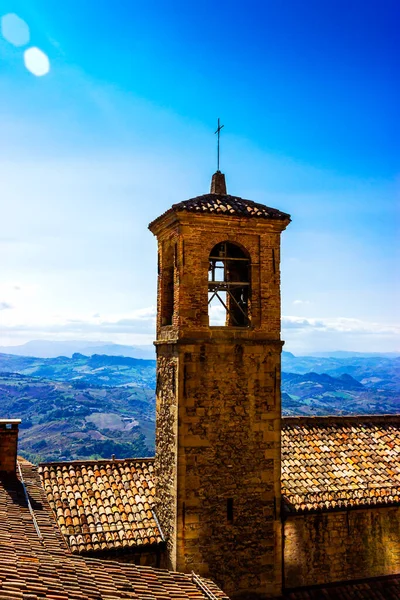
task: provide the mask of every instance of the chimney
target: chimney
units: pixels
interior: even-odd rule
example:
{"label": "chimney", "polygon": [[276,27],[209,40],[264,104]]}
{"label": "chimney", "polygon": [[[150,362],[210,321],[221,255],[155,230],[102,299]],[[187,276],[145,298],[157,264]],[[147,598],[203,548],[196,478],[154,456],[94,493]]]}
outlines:
{"label": "chimney", "polygon": [[16,474],[17,447],[18,443],[18,428],[21,421],[20,419],[0,419],[0,472],[10,474]]}
{"label": "chimney", "polygon": [[210,193],[215,194],[221,195],[225,195],[227,194],[225,178],[225,175],[218,170],[213,174],[212,179]]}

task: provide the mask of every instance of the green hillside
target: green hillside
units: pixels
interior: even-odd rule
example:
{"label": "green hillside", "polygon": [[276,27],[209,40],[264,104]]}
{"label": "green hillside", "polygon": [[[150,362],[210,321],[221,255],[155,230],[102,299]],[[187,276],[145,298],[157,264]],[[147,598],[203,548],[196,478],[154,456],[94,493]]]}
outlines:
{"label": "green hillside", "polygon": [[[156,361],[117,356],[75,354],[71,357],[39,358],[0,354],[0,416],[4,418],[22,418],[19,452],[33,462],[90,458],[110,458],[113,453],[118,458],[153,455],[155,434],[155,389]],[[379,357],[297,357],[284,352],[282,380],[282,411],[284,415],[377,414],[399,413],[399,359]]]}

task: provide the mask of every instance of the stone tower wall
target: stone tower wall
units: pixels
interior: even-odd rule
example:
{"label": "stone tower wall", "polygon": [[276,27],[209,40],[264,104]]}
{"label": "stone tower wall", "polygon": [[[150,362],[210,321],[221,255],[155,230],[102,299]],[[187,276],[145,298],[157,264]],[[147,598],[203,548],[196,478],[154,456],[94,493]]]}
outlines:
{"label": "stone tower wall", "polygon": [[246,594],[250,591],[260,594],[279,593],[281,580],[280,563],[280,527],[279,518],[280,496],[280,395],[279,366],[280,344],[252,344],[230,339],[221,340],[217,337],[202,344],[182,345],[179,352],[180,387],[178,446],[177,532],[177,570],[197,572],[212,578],[233,598],[238,592]]}
{"label": "stone tower wall", "polygon": [[[232,597],[264,597],[279,596],[281,588],[280,461],[280,354],[280,233],[287,223],[225,216],[185,214],[167,216],[154,230],[159,242],[159,269],[157,335],[157,421],[156,458],[158,501],[157,515],[168,541],[170,567],[188,572],[193,571],[213,579]],[[251,268],[250,327],[210,327],[208,317],[208,271],[210,251],[216,244],[227,240],[244,248],[250,257]],[[164,308],[171,303],[171,261],[173,265],[173,315]]]}
{"label": "stone tower wall", "polygon": [[157,513],[167,544],[168,566],[173,568],[176,563],[176,539],[177,487],[177,454],[178,412],[178,400],[176,392],[176,382],[178,361],[174,351],[174,347],[165,346],[162,350],[158,349],[157,365],[156,416],[156,446],[155,469],[157,476]]}

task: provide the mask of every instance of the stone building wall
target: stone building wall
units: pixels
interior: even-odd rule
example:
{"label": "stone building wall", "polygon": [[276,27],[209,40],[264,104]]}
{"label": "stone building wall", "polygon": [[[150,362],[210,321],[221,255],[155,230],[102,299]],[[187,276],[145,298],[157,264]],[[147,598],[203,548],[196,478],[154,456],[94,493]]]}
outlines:
{"label": "stone building wall", "polygon": [[347,511],[329,512],[289,517],[284,523],[284,584],[287,589],[295,587],[391,575],[400,573],[400,507],[387,507],[383,508],[357,509]]}

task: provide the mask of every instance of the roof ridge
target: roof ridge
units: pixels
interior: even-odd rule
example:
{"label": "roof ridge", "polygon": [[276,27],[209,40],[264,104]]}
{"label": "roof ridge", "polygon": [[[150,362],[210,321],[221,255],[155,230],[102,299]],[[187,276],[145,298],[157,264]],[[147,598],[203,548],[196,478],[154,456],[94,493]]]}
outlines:
{"label": "roof ridge", "polygon": [[400,414],[393,414],[371,415],[365,414],[367,415],[329,415],[301,416],[282,416],[282,421],[283,427],[295,425],[304,425],[308,424],[313,425],[344,424],[348,423],[357,424],[369,424],[396,423],[400,424]]}
{"label": "roof ridge", "polygon": [[151,463],[155,461],[155,457],[127,457],[129,458],[117,459],[116,458],[93,460],[95,459],[83,460],[85,459],[79,460],[80,459],[68,461],[61,460],[59,461],[51,461],[39,463],[37,466],[40,467],[52,466],[61,465],[59,466],[71,465],[102,464],[118,464],[126,462],[146,462]]}

